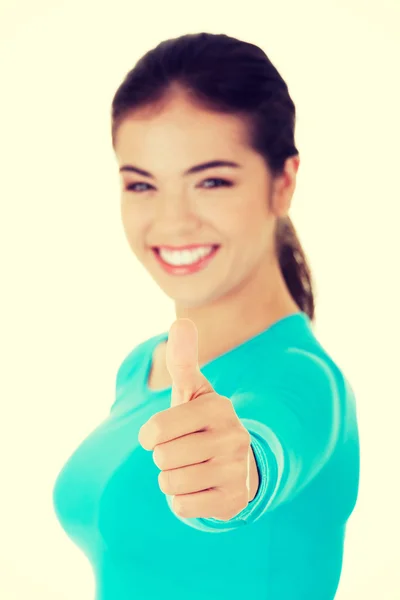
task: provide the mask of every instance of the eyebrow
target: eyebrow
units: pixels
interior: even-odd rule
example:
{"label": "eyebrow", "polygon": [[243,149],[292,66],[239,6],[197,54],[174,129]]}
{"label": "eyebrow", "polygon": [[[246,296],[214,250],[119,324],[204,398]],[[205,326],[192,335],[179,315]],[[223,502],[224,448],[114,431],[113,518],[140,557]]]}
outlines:
{"label": "eyebrow", "polygon": [[[208,162],[193,166],[182,173],[183,176],[185,176],[199,172],[208,169],[215,167],[222,167],[226,166],[236,168],[242,168],[238,163],[232,161],[220,160],[214,160]],[[134,172],[140,175],[150,178],[155,179],[155,177],[149,172],[132,165],[123,165],[119,170],[119,172],[127,171],[128,172]]]}

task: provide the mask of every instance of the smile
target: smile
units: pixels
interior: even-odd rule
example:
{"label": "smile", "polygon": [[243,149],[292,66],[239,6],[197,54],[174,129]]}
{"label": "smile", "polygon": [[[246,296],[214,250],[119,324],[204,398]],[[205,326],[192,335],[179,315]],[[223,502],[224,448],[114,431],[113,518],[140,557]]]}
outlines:
{"label": "smile", "polygon": [[203,269],[208,265],[217,253],[220,247],[221,246],[205,246],[194,250],[174,251],[169,251],[162,248],[152,248],[158,263],[162,266],[164,270],[170,274],[181,275],[191,274]]}

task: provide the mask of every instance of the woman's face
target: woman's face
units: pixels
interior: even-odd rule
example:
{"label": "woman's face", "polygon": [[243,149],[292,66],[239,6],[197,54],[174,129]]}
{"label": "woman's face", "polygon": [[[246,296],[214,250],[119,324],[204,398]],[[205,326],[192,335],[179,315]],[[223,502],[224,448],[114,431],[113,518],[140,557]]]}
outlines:
{"label": "woman's face", "polygon": [[[128,170],[121,171],[121,207],[123,226],[129,245],[136,256],[162,290],[179,306],[186,308],[204,306],[232,293],[262,269],[264,286],[274,259],[274,230],[276,217],[287,213],[291,196],[290,189],[272,202],[269,172],[261,156],[246,145],[245,124],[237,117],[210,112],[195,105],[183,96],[177,95],[160,110],[137,111],[120,124],[115,145],[118,167],[134,166],[149,173],[147,177]],[[195,244],[221,246],[205,267],[193,273],[172,274],[164,270],[157,259],[152,247],[180,247]],[[185,174],[191,167],[217,160],[235,162],[239,167],[220,166]]]}

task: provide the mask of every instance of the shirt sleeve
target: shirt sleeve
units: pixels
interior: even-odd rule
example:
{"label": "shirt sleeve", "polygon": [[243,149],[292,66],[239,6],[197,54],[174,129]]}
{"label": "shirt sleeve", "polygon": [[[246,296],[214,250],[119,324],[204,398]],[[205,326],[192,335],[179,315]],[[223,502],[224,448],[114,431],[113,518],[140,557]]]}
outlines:
{"label": "shirt sleeve", "polygon": [[[259,487],[255,497],[244,510],[227,522],[211,518],[186,518],[175,515],[180,520],[193,528],[212,533],[228,531],[257,521],[266,513],[295,498],[304,487],[310,483],[327,463],[339,441],[344,415],[344,400],[341,396],[340,372],[336,372],[328,362],[303,350],[290,349],[273,364],[268,377],[260,376],[258,382],[251,379],[252,391],[245,392],[241,391],[231,396],[237,415],[250,434],[251,444],[259,474]],[[172,511],[172,497],[167,496],[168,505]]]}

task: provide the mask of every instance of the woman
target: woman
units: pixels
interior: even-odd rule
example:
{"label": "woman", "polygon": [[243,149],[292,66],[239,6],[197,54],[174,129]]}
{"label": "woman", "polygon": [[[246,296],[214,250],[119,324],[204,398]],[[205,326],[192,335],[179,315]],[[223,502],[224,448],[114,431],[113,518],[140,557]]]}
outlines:
{"label": "woman", "polygon": [[[227,36],[201,33],[163,42],[145,55],[127,76],[114,97],[112,109],[112,139],[122,180],[122,223],[132,251],[161,289],[174,301],[177,321],[169,331],[142,342],[123,360],[117,374],[116,397],[107,419],[80,445],[61,470],[54,488],[54,507],[64,529],[90,559],[96,578],[96,600],[205,599],[331,600],[335,596],[341,572],[346,523],[356,504],[359,475],[359,448],[355,399],[347,379],[313,334],[314,302],[310,271],[289,215],[300,159],[294,143],[295,109],[286,84],[260,48]],[[172,395],[178,395],[179,361],[186,358],[214,401],[206,404],[200,391],[185,398],[191,402],[171,406]],[[183,430],[182,419],[202,409],[205,426]],[[247,435],[234,471],[232,448],[240,430]],[[248,458],[246,480],[248,495],[243,502],[245,450]],[[158,419],[158,429],[148,429]],[[237,474],[241,464],[241,484]]]}

